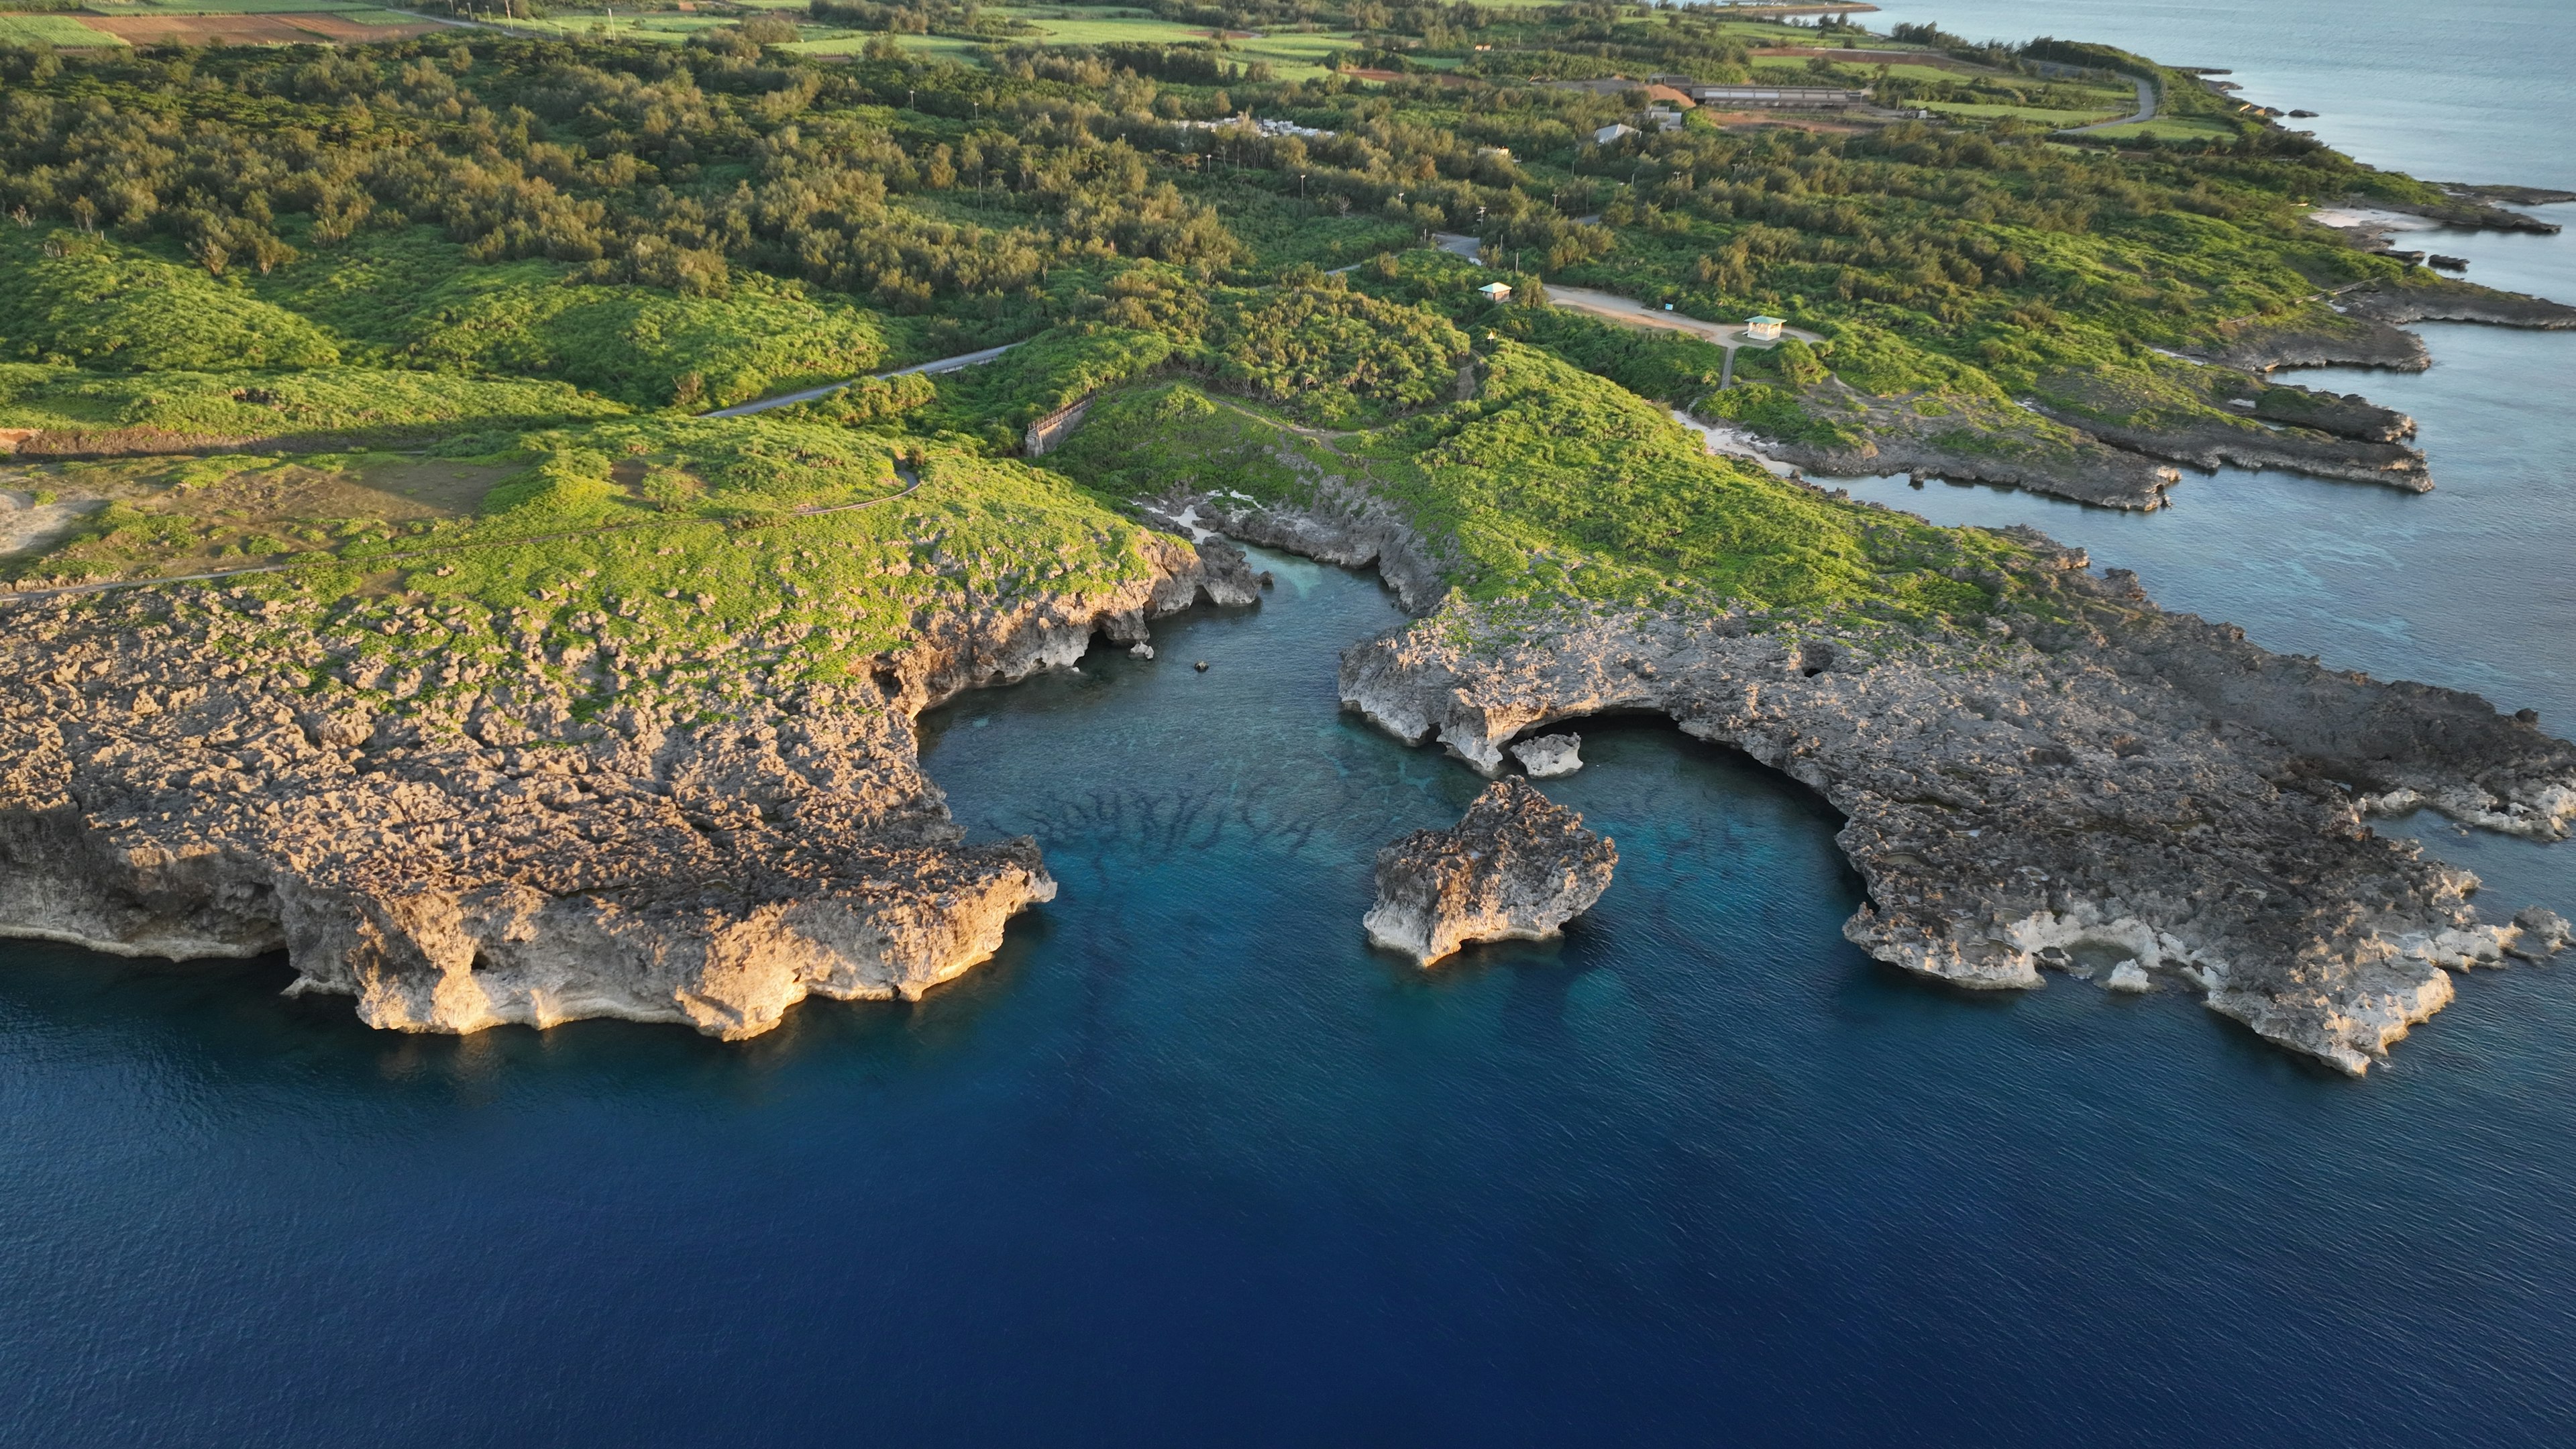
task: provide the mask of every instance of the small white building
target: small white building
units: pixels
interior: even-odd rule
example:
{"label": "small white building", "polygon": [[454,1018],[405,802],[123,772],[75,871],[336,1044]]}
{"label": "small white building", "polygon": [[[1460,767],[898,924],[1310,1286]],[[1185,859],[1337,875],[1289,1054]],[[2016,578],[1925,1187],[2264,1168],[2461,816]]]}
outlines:
{"label": "small white building", "polygon": [[1744,331],[1749,341],[1777,341],[1782,335],[1785,320],[1773,317],[1757,315],[1748,320]]}
{"label": "small white building", "polygon": [[1497,302],[1508,302],[1513,294],[1513,289],[1507,283],[1492,282],[1475,289],[1490,301]]}
{"label": "small white building", "polygon": [[1597,145],[1608,145],[1623,137],[1638,134],[1637,129],[1624,123],[1614,123],[1594,131],[1594,140]]}

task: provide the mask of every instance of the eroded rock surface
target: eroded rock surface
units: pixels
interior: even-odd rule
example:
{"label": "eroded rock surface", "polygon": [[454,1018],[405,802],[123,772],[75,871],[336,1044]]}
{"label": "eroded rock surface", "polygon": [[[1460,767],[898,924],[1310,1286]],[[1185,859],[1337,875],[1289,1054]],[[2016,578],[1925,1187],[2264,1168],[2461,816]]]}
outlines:
{"label": "eroded rock surface", "polygon": [[1511,745],[1510,751],[1532,778],[1552,778],[1571,774],[1580,770],[1582,763],[1579,755],[1580,737],[1571,733],[1540,735]]}
{"label": "eroded rock surface", "polygon": [[[549,657],[539,630],[514,633],[519,660],[502,668],[448,663],[445,678],[393,677],[307,608],[238,590],[174,587],[0,605],[0,931],[114,952],[180,958],[288,951],[297,990],[348,994],[371,1025],[434,1032],[604,1016],[683,1023],[728,1039],[762,1033],[804,996],[913,998],[989,956],[1012,913],[1055,892],[1032,842],[967,846],[916,758],[912,716],[958,691],[1077,661],[1096,630],[1141,641],[1147,619],[1205,598],[1238,605],[1259,597],[1238,549],[1154,540],[1151,577],[1104,592],[1041,594],[918,618],[915,643],[878,659],[874,676],[825,687],[763,680],[764,639],[745,639],[737,667],[764,701],[727,719],[685,688],[654,693],[655,659]],[[628,686],[605,713],[586,718],[563,680],[571,667]],[[417,609],[390,621],[395,630],[427,625]]]}
{"label": "eroded rock surface", "polygon": [[2558,939],[2538,916],[2489,923],[2470,904],[2475,878],[2365,827],[2365,814],[2428,805],[2468,822],[2549,840],[2576,822],[2576,750],[2469,694],[2342,673],[2255,647],[2236,628],[2155,610],[2124,572],[2095,578],[2071,552],[2034,573],[2055,617],[1996,618],[1983,628],[1919,635],[1868,624],[1798,630],[1755,619],[1571,606],[1505,618],[1451,599],[1437,618],[1346,652],[1340,681],[1344,702],[1407,741],[1436,740],[1485,773],[1498,772],[1509,740],[1552,723],[1619,708],[1662,711],[1692,735],[1738,747],[1819,791],[1849,819],[1837,838],[1870,887],[1845,934],[1882,960],[1966,987],[2029,988],[2072,948],[2114,949],[2147,976],[2185,983],[2265,1037],[2356,1074],[2452,997],[2451,971],[2557,949]]}
{"label": "eroded rock surface", "polygon": [[1472,941],[1548,938],[1596,902],[1610,884],[1617,859],[1614,842],[1582,826],[1581,815],[1551,802],[1522,779],[1508,776],[1484,790],[1455,828],[1414,832],[1381,851],[1376,862],[1376,902],[1363,920],[1372,943],[1409,954],[1427,968]]}

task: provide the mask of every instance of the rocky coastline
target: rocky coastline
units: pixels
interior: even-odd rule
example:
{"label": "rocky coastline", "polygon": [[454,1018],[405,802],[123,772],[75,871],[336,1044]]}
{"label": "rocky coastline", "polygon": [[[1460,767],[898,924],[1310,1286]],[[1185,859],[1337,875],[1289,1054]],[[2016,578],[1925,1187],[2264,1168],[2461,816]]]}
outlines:
{"label": "rocky coastline", "polygon": [[[2356,394],[2336,394],[2271,381],[2279,369],[2342,365],[2420,372],[2431,365],[2424,341],[2401,324],[2439,320],[2547,330],[2576,328],[2576,306],[2429,276],[2403,285],[2357,286],[2293,314],[2225,323],[2210,344],[2181,359],[2211,374],[2193,384],[2217,410],[2167,410],[2106,395],[2074,407],[2062,399],[2024,399],[2017,408],[1942,396],[1928,412],[1915,395],[1876,399],[1833,378],[1804,390],[1802,401],[1814,416],[1835,419],[1844,438],[1830,441],[1756,435],[1762,455],[1825,477],[1899,473],[2009,486],[2107,507],[2150,511],[2163,506],[2181,465],[2209,472],[2230,464],[2426,492],[2435,486],[2426,458],[2410,445],[2414,421]],[[2081,396],[2119,391],[2098,379],[2060,377],[2046,383]]]}
{"label": "rocky coastline", "polygon": [[2226,464],[2249,468],[2277,468],[2332,480],[2378,484],[2418,493],[2431,491],[2434,485],[2423,453],[2395,442],[2355,440],[2306,429],[2272,429],[2223,417],[2181,420],[2158,419],[2154,424],[2100,419],[2041,407],[2042,414],[2084,429],[2104,443],[2136,453],[2211,472]]}
{"label": "rocky coastline", "polygon": [[371,677],[360,640],[293,603],[242,588],[174,587],[0,605],[0,933],[170,959],[286,952],[296,975],[289,991],[347,994],[371,1026],[441,1033],[599,1017],[682,1023],[726,1040],[764,1033],[803,997],[914,998],[990,956],[1010,915],[1055,891],[1031,841],[967,846],[917,759],[911,719],[954,693],[1074,663],[1096,634],[1141,641],[1150,619],[1196,603],[1251,604],[1259,586],[1230,544],[1149,541],[1150,577],[1116,589],[936,610],[865,679],[769,691],[768,708],[727,719],[687,693],[642,697],[586,719],[556,680],[535,629],[515,626],[524,668],[500,670],[462,694]]}
{"label": "rocky coastline", "polygon": [[2034,989],[2049,970],[2089,975],[2108,956],[2114,988],[2186,990],[2274,1042],[2357,1076],[2453,997],[2452,972],[2551,954],[2566,943],[2565,923],[2540,910],[2489,921],[2471,904],[2475,878],[2366,827],[2370,815],[2428,807],[2487,828],[2557,840],[2576,822],[2576,748],[2463,692],[2365,678],[2260,649],[2235,628],[2157,610],[2124,572],[2091,575],[2082,556],[2026,534],[2039,559],[2031,578],[2049,609],[1925,635],[1862,622],[1826,625],[1591,606],[1473,606],[1452,597],[1429,619],[1346,652],[1339,682],[1345,705],[1408,742],[1437,742],[1481,772],[1499,775],[1513,742],[1603,711],[1658,711],[1695,736],[1740,749],[1815,789],[1847,817],[1838,840],[1869,886],[1845,934],[1881,961],[1964,988]]}

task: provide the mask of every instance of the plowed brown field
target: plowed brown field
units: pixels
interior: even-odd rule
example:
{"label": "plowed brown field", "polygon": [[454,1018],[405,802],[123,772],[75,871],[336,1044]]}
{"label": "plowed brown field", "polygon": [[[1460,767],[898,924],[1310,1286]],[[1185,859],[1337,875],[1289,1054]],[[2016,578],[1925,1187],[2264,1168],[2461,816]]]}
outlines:
{"label": "plowed brown field", "polygon": [[143,17],[99,17],[84,14],[78,17],[84,25],[114,34],[138,47],[171,42],[201,46],[218,39],[227,44],[342,44],[406,38],[447,28],[431,23],[401,26],[370,26],[327,14],[179,15]]}

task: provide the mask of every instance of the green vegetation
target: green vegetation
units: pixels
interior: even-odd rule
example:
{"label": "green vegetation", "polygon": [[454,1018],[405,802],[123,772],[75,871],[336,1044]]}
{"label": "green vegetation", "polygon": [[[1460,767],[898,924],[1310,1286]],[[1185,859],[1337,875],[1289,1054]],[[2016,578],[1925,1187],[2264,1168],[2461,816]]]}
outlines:
{"label": "green vegetation", "polygon": [[239,368],[280,369],[326,366],[340,361],[338,348],[306,318],[254,298],[240,281],[156,259],[69,231],[52,231],[39,246],[23,229],[15,237],[0,233],[0,265],[9,265],[12,285],[0,295],[0,354],[17,359],[132,372]]}
{"label": "green vegetation", "polygon": [[0,14],[0,45],[69,47],[73,48],[125,46],[128,42],[107,32],[86,26],[72,16]]}
{"label": "green vegetation", "polygon": [[[2439,192],[2353,163],[2140,56],[2051,40],[2013,51],[1910,27],[1890,61],[1857,29],[1613,4],[1397,5],[1355,0],[988,7],[933,0],[776,0],[747,17],[648,10],[538,17],[564,40],[466,30],[338,49],[145,48],[76,56],[0,43],[0,429],[31,431],[14,465],[99,508],[78,539],[10,566],[21,577],[107,577],[291,561],[266,587],[533,608],[561,629],[804,630],[861,653],[896,639],[921,601],[1141,570],[1142,533],[1111,509],[1198,486],[1284,500],[1352,479],[1451,549],[1459,585],[1487,600],[1691,598],[1781,613],[1857,610],[1908,621],[1978,613],[2011,546],[1851,508],[1704,454],[1667,405],[1821,446],[1854,446],[1899,413],[1974,452],[2028,399],[2091,417],[2227,415],[2221,384],[2164,361],[2248,325],[2317,323],[2325,288],[2406,276],[2301,220],[2306,206],[2351,195],[2423,206]],[[1660,74],[1851,85],[1941,120],[1710,119],[1594,145],[1596,128],[1637,116],[1633,87],[1569,82]],[[1823,340],[1737,354],[1682,333],[1632,331],[1542,305],[1548,282],[1596,287],[1707,320],[1770,312]],[[721,421],[699,411],[1008,342],[1001,360],[953,373],[866,380],[791,409]],[[2140,77],[2167,97],[2148,139],[2053,138],[2051,126],[2124,110]],[[1091,418],[1040,471],[1013,460],[1030,422],[1091,397]],[[1493,268],[1426,247],[1432,232],[1473,233]],[[1473,290],[1500,275],[1518,286],[1510,305]]]}
{"label": "green vegetation", "polygon": [[254,372],[111,374],[60,366],[0,363],[0,425],[41,430],[68,451],[132,451],[136,446],[187,447],[209,439],[223,446],[320,439],[335,448],[354,440],[380,446],[531,427],[620,414],[626,409],[556,382],[470,379],[429,373],[340,367],[279,374]]}
{"label": "green vegetation", "polygon": [[1360,481],[1428,537],[1455,543],[1453,579],[1470,598],[1539,603],[1558,597],[1651,604],[1691,595],[1711,605],[1799,615],[1853,608],[1896,622],[1984,612],[1995,602],[1988,588],[1950,575],[2019,554],[2000,540],[1837,504],[1738,461],[1708,456],[1696,437],[1632,394],[1533,348],[1502,342],[1484,360],[1485,381],[1476,399],[1331,441],[1299,436],[1257,411],[1176,382],[1118,395],[1051,460],[1111,497],[1150,498],[1183,491],[1239,494],[1265,503],[1306,504],[1334,478]]}

